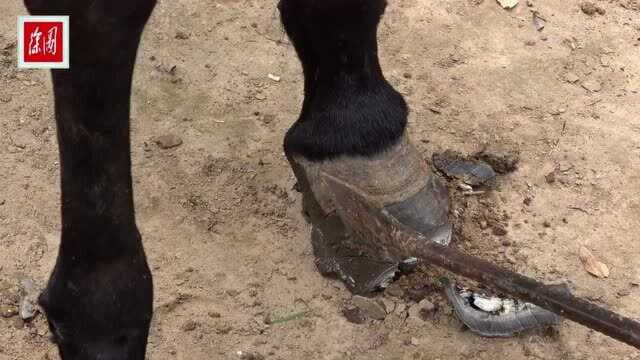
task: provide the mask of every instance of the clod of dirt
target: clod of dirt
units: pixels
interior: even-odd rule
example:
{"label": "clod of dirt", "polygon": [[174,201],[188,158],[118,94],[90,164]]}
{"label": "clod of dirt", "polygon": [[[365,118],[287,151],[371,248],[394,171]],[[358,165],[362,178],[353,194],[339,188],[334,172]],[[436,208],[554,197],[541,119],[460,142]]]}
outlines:
{"label": "clod of dirt", "polygon": [[500,5],[505,9],[511,9],[518,5],[519,1],[520,0],[497,0]]}
{"label": "clod of dirt", "polygon": [[177,72],[177,65],[169,65],[160,63],[155,65],[156,70],[160,71],[161,72],[166,73],[172,76],[176,76]]}
{"label": "clod of dirt", "polygon": [[376,320],[384,320],[387,314],[383,306],[374,299],[364,297],[360,296],[355,296],[352,300],[353,305],[360,309],[361,313],[368,318]]}
{"label": "clod of dirt", "polygon": [[155,141],[158,146],[162,149],[169,149],[177,147],[183,144],[183,140],[179,137],[177,135],[171,134],[166,134],[168,135],[163,135],[156,138]]}
{"label": "clod of dirt", "polygon": [[272,114],[265,114],[261,117],[261,121],[265,124],[269,124],[273,122],[276,118],[276,115]]}
{"label": "clod of dirt", "polygon": [[216,334],[221,335],[225,335],[230,333],[233,329],[233,328],[230,324],[224,323],[220,323],[222,324],[216,324],[214,330]]}
{"label": "clod of dirt", "polygon": [[264,360],[265,358],[264,356],[259,353],[255,352],[252,352],[238,351],[237,354],[241,360]]}
{"label": "clod of dirt", "polygon": [[482,185],[495,178],[496,174],[494,170],[485,162],[470,158],[465,158],[460,153],[450,150],[448,150],[443,153],[435,153],[433,156],[433,163],[435,167],[449,178],[462,180],[465,183],[474,186]]}
{"label": "clod of dirt", "polygon": [[364,324],[366,321],[366,317],[361,310],[357,307],[350,307],[343,309],[343,315],[345,316],[346,320],[352,323],[357,324]]}
{"label": "clod of dirt", "polygon": [[181,326],[181,330],[187,332],[189,332],[194,330],[197,328],[198,324],[196,321],[192,320],[188,320]]}
{"label": "clod of dirt", "polygon": [[178,30],[175,35],[175,38],[179,40],[185,40],[189,39],[190,35],[184,32],[185,31]]}
{"label": "clod of dirt", "polygon": [[592,16],[596,14],[604,15],[606,13],[605,9],[599,6],[592,2],[588,1],[583,1],[580,6],[582,11],[586,14],[590,16]]}
{"label": "clod of dirt", "polygon": [[390,286],[385,289],[385,294],[392,297],[399,298],[403,297],[404,295],[404,290],[401,286],[396,283],[392,283]]}
{"label": "clod of dirt", "polygon": [[554,170],[546,175],[545,176],[545,180],[548,184],[552,184],[556,182],[556,174]]}
{"label": "clod of dirt", "polygon": [[569,73],[565,74],[564,79],[565,81],[573,84],[574,83],[578,82],[580,79],[576,74],[572,72],[567,72]]}
{"label": "clod of dirt", "polygon": [[495,172],[502,175],[514,172],[518,169],[519,159],[516,155],[507,154],[499,155],[491,153],[482,152],[476,155],[477,158],[485,162],[491,166]]}
{"label": "clod of dirt", "polygon": [[597,259],[590,250],[583,246],[580,248],[579,255],[580,259],[586,271],[592,275],[599,278],[608,278],[610,273],[608,266]]}
{"label": "clod of dirt", "polygon": [[585,89],[591,92],[599,92],[602,88],[602,86],[600,82],[595,80],[587,80],[583,82],[582,82],[581,86]]}
{"label": "clod of dirt", "polygon": [[540,16],[540,15],[537,11],[533,11],[532,16],[532,21],[534,26],[537,31],[541,31],[545,28],[546,24],[546,20]]}
{"label": "clod of dirt", "polygon": [[382,297],[381,296],[380,301],[387,314],[392,314],[396,307],[396,303],[388,298]]}
{"label": "clod of dirt", "polygon": [[625,297],[630,295],[632,293],[629,290],[625,289],[621,290],[619,290],[616,294],[618,298],[620,298]]}
{"label": "clod of dirt", "polygon": [[433,303],[426,299],[424,299],[417,304],[411,307],[408,312],[409,316],[410,317],[418,319],[421,319],[425,321],[432,317],[436,311],[436,307]]}
{"label": "clod of dirt", "polygon": [[502,225],[498,223],[492,223],[491,225],[492,229],[492,233],[497,236],[505,236],[508,234],[508,230]]}

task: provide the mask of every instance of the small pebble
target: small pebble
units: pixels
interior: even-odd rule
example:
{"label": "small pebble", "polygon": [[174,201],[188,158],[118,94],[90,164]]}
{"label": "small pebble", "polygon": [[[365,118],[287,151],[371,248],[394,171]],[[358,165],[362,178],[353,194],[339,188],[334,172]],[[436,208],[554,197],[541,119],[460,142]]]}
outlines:
{"label": "small pebble", "polygon": [[197,322],[196,322],[192,320],[187,320],[181,327],[182,330],[186,332],[192,331],[196,329],[198,325]]}
{"label": "small pebble", "polygon": [[607,12],[606,11],[605,9],[589,1],[583,1],[580,6],[582,11],[586,14],[590,16],[597,14],[603,15]]}
{"label": "small pebble", "polygon": [[19,311],[21,319],[25,321],[30,321],[36,316],[38,312],[38,308],[36,304],[39,295],[39,291],[32,279],[24,279],[22,282],[22,290],[23,296],[20,302],[20,306]]}
{"label": "small pebble", "polygon": [[163,135],[156,138],[155,142],[157,143],[160,148],[165,149],[169,149],[177,147],[183,144],[183,140],[178,136],[173,134],[166,134],[168,135]]}
{"label": "small pebble", "polygon": [[553,171],[545,175],[545,179],[548,184],[552,184],[556,182],[556,176],[555,171]]}
{"label": "small pebble", "polygon": [[378,320],[384,320],[387,314],[385,310],[382,305],[378,303],[375,299],[368,298],[360,296],[355,296],[352,300],[353,305],[360,309],[363,314],[367,317],[371,319]]}
{"label": "small pebble", "polygon": [[625,297],[630,295],[631,294],[630,291],[625,289],[626,290],[621,290],[617,292],[618,297]]}
{"label": "small pebble", "polygon": [[385,294],[389,295],[389,296],[397,298],[401,298],[404,294],[404,290],[398,285],[396,284],[392,284],[385,290]]}
{"label": "small pebble", "polygon": [[364,324],[366,321],[366,317],[359,308],[355,307],[350,307],[343,310],[343,315],[345,316],[346,320],[352,323],[357,324]]}
{"label": "small pebble", "polygon": [[265,124],[269,124],[271,123],[276,119],[276,115],[272,114],[264,114],[261,118],[262,122]]}
{"label": "small pebble", "polygon": [[24,321],[28,321],[33,319],[37,313],[38,312],[37,307],[36,307],[34,302],[29,299],[26,298],[21,301],[20,310],[19,309],[20,316]]}
{"label": "small pebble", "polygon": [[508,234],[508,233],[507,229],[503,226],[499,224],[492,224],[492,233],[497,236],[504,236]]}
{"label": "small pebble", "polygon": [[181,40],[185,40],[189,38],[190,37],[189,34],[188,34],[180,30],[176,32],[175,37],[177,39]]}
{"label": "small pebble", "polygon": [[587,80],[583,82],[582,82],[581,86],[585,89],[591,92],[599,92],[602,88],[602,87],[601,83],[595,80]]}
{"label": "small pebble", "polygon": [[4,306],[0,306],[0,316],[4,318],[10,318],[15,316],[18,315],[18,309],[17,309],[14,307]]}
{"label": "small pebble", "polygon": [[410,317],[411,317],[425,321],[432,317],[436,310],[436,306],[430,301],[426,299],[423,299],[417,304],[411,307],[408,312]]}
{"label": "small pebble", "polygon": [[218,324],[215,326],[215,330],[216,334],[221,335],[225,335],[230,333],[233,329],[231,325],[227,324]]}
{"label": "small pebble", "polygon": [[575,73],[571,72],[565,74],[564,80],[567,82],[571,83],[575,83],[579,81],[581,79]]}
{"label": "small pebble", "polygon": [[396,307],[396,303],[393,301],[385,297],[381,297],[383,298],[380,298],[380,302],[381,302],[387,314],[392,314]]}
{"label": "small pebble", "polygon": [[241,360],[264,360],[265,358],[264,356],[259,353],[255,352],[250,352],[238,351],[237,354]]}
{"label": "small pebble", "polygon": [[407,309],[407,305],[403,303],[398,303],[394,312],[395,313],[399,315],[401,315],[405,313]]}
{"label": "small pebble", "polygon": [[273,74],[269,73],[268,76],[268,78],[276,82],[280,82],[281,78],[280,76],[277,76]]}

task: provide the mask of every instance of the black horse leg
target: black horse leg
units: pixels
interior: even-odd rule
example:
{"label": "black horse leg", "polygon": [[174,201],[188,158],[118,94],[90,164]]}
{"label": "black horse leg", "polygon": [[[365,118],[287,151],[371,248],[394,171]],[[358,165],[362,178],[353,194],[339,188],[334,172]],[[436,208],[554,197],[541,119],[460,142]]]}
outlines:
{"label": "black horse leg", "polygon": [[70,15],[70,70],[52,70],[61,170],[62,233],[58,258],[49,282],[40,299],[63,359],[120,359],[143,360],[152,313],[153,285],[141,240],[135,223],[131,171],[129,123],[131,84],[137,50],[143,28],[155,4],[155,0],[53,0],[49,1],[25,0],[27,7],[33,15]]}

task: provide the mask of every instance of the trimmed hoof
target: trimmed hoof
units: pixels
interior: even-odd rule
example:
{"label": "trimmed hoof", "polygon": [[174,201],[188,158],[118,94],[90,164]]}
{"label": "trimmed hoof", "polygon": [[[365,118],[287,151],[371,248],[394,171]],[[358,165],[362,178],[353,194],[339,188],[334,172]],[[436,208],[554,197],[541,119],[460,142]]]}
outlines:
{"label": "trimmed hoof", "polygon": [[[556,325],[560,322],[561,318],[555,314],[530,303],[522,302],[514,299],[494,297],[476,293],[450,285],[444,290],[457,316],[472,332],[485,337],[511,337],[523,332]],[[569,291],[564,287],[562,291]]]}
{"label": "trimmed hoof", "polygon": [[296,155],[289,158],[305,197],[304,207],[314,226],[312,241],[319,269],[324,275],[334,275],[342,279],[350,290],[356,293],[366,293],[385,286],[398,271],[398,264],[415,255],[414,251],[420,244],[395,236],[394,226],[388,225],[399,223],[422,234],[421,241],[433,241],[447,246],[451,239],[452,227],[448,221],[449,201],[447,188],[429,169],[418,153],[405,136],[398,144],[378,155],[371,157],[343,157],[317,162],[312,162]]}

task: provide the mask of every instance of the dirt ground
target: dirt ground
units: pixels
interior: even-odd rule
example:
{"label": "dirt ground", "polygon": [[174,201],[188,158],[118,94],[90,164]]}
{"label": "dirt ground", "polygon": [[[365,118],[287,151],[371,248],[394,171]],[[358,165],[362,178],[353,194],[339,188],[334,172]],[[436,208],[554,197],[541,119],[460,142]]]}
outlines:
{"label": "dirt ground", "polygon": [[[155,313],[148,349],[149,359],[239,359],[238,351],[254,353],[244,358],[297,359],[640,359],[640,352],[566,320],[554,331],[539,331],[508,339],[484,339],[465,331],[437,291],[424,280],[424,271],[402,279],[381,297],[396,309],[383,320],[359,325],[347,322],[342,312],[352,297],[340,283],[317,274],[309,238],[310,230],[300,213],[300,195],[292,189],[295,181],[281,149],[283,134],[296,118],[302,100],[302,71],[279,23],[275,0],[161,0],[146,30],[139,56],[132,101],[134,178],[138,222],[155,280]],[[576,0],[531,0],[508,12],[492,0],[392,0],[380,29],[380,52],[387,79],[404,94],[412,110],[409,132],[428,161],[432,153],[452,149],[471,154],[483,149],[497,153],[520,155],[519,170],[498,180],[500,185],[482,196],[456,197],[453,210],[461,237],[454,245],[548,282],[568,281],[577,294],[629,316],[640,319],[640,117],[640,4],[635,0],[597,1],[605,14],[586,15]],[[20,282],[27,277],[42,288],[54,264],[60,232],[58,163],[50,79],[47,71],[17,71],[15,62],[16,16],[27,14],[19,0],[0,1],[0,306],[14,309],[20,297]],[[17,316],[0,319],[0,359],[58,359],[42,314],[26,324]],[[583,244],[612,270],[608,279],[594,278],[584,270],[577,253]],[[425,297],[439,306],[430,320],[416,316],[415,302]],[[184,141],[178,148],[161,149],[154,140],[161,135],[176,135]],[[533,8],[547,21],[544,30],[537,31],[532,21]],[[277,324],[265,325],[267,317]]]}

